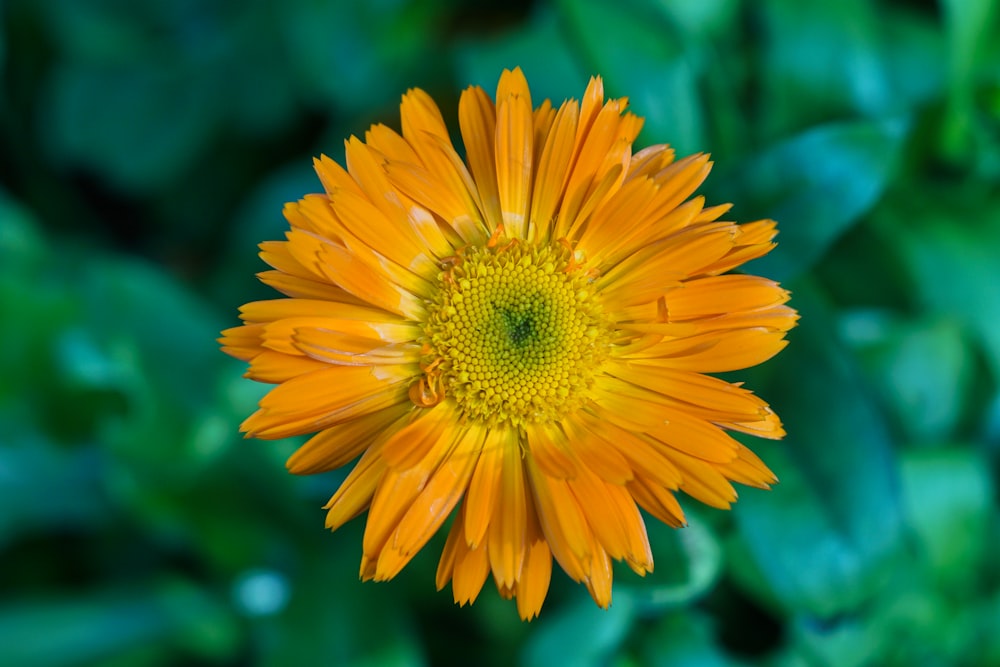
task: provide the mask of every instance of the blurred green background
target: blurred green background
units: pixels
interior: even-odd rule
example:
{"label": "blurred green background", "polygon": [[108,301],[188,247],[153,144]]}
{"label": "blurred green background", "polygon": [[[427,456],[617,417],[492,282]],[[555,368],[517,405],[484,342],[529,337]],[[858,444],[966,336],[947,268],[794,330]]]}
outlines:
{"label": "blurred green background", "polygon": [[[1000,13],[991,0],[886,1],[844,0],[570,0],[464,3],[454,0],[143,0],[4,0],[0,14],[0,665],[151,667],[167,665],[698,665],[723,666],[1000,665],[1000,390]],[[770,492],[746,489],[731,513],[686,504],[692,525],[680,532],[649,525],[658,570],[644,581],[620,570],[610,612],[597,611],[584,589],[557,572],[541,619],[525,625],[488,583],[476,605],[461,610],[433,586],[440,536],[393,583],[359,584],[361,520],[330,535],[320,508],[346,473],[295,479],[282,465],[297,443],[243,441],[235,430],[265,389],[241,378],[243,366],[219,353],[214,339],[246,301],[273,295],[255,282],[257,243],[283,234],[282,203],[318,189],[310,158],[324,151],[340,160],[343,139],[379,121],[398,128],[398,98],[411,85],[436,97],[453,128],[459,92],[473,82],[492,92],[502,67],[523,67],[536,101],[580,96],[590,75],[603,74],[609,94],[630,96],[633,110],[647,119],[639,145],[668,141],[682,153],[710,151],[717,167],[703,191],[712,203],[733,202],[738,220],[770,215],[780,221],[779,248],[749,268],[788,284],[803,318],[784,354],[757,370],[736,374],[775,406],[790,431],[785,442],[752,444],[783,480]]]}

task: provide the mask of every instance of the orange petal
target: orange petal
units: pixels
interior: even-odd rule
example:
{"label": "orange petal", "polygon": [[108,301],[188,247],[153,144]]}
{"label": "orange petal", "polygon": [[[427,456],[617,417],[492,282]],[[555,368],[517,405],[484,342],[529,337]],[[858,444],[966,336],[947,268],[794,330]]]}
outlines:
{"label": "orange petal", "polygon": [[263,351],[261,337],[264,326],[258,325],[230,327],[221,332],[222,336],[217,341],[222,345],[222,350],[227,354],[243,361],[249,361]]}
{"label": "orange petal", "polygon": [[637,475],[627,486],[628,490],[639,505],[656,518],[667,525],[677,528],[686,525],[686,520],[682,509],[672,491],[641,475]]}
{"label": "orange petal", "polygon": [[588,576],[593,552],[597,548],[583,512],[564,481],[550,478],[543,474],[529,451],[525,456],[525,464],[529,476],[530,486],[540,525],[554,557],[570,577],[577,581],[584,581]]}
{"label": "orange petal", "polygon": [[496,110],[497,116],[495,161],[498,184],[498,194],[504,227],[511,238],[525,238],[527,229],[527,218],[531,191],[533,156],[533,123],[531,99],[527,83],[520,67],[513,70],[504,70],[499,81],[496,96]]}
{"label": "orange petal", "polygon": [[670,455],[671,460],[681,472],[683,479],[680,487],[684,492],[707,505],[721,509],[728,509],[737,498],[737,493],[733,487],[714,465],[674,451]]}
{"label": "orange petal", "polygon": [[586,508],[587,519],[597,540],[606,552],[616,560],[626,559],[639,571],[644,572],[652,569],[652,556],[644,524],[635,504],[624,487],[608,484],[584,468],[576,478],[567,481],[568,485],[581,507]]}
{"label": "orange petal", "polygon": [[521,574],[515,587],[518,611],[522,620],[529,620],[538,615],[547,593],[550,584],[552,565],[552,555],[541,528],[530,493],[528,497],[527,549]]}
{"label": "orange petal", "polygon": [[633,471],[631,466],[612,441],[614,437],[599,423],[589,424],[584,421],[587,417],[585,412],[580,411],[561,422],[566,432],[570,447],[580,462],[604,480],[613,484],[623,484],[632,478]]}
{"label": "orange petal", "polygon": [[276,384],[287,381],[295,377],[327,367],[327,364],[322,361],[298,355],[291,355],[269,350],[265,350],[251,359],[245,376],[257,381]]}
{"label": "orange petal", "polygon": [[[439,110],[431,97],[421,89],[412,89],[404,97],[401,104],[401,116],[403,136],[410,144],[436,182],[436,191],[461,201],[465,214],[457,217],[473,221],[481,220],[482,216],[476,184],[452,145],[449,133]],[[458,218],[445,220],[453,225],[462,236],[468,223],[455,224]]]}
{"label": "orange petal", "polygon": [[548,423],[530,423],[525,425],[527,437],[527,447],[532,453],[543,473],[551,477],[562,479],[574,477],[577,471],[577,463],[572,446],[565,434],[558,424]]}
{"label": "orange petal", "polygon": [[612,581],[613,577],[611,560],[608,554],[602,548],[596,547],[590,572],[584,583],[595,602],[601,609],[606,609],[611,605],[612,591]]}
{"label": "orange petal", "polygon": [[574,149],[574,140],[579,114],[579,106],[576,101],[571,100],[564,102],[555,116],[552,126],[545,136],[545,142],[541,150],[531,203],[530,221],[545,231],[539,238],[546,240],[552,238],[548,235],[554,228],[556,210],[562,198]]}
{"label": "orange petal", "polygon": [[450,531],[437,569],[436,580],[437,589],[440,590],[451,580],[455,602],[461,605],[470,604],[478,597],[490,569],[486,545],[475,548],[469,546],[463,536],[464,514],[464,505],[460,506]]}
{"label": "orange petal", "polygon": [[277,386],[261,399],[259,410],[244,421],[240,428],[250,437],[274,439],[321,430],[338,423],[408,401],[406,384],[417,370],[406,367],[381,366],[377,368],[342,366],[333,366],[299,376]]}
{"label": "orange petal", "polygon": [[527,515],[524,474],[520,447],[504,447],[500,483],[488,534],[488,546],[491,569],[498,586],[513,587],[520,575],[526,548],[526,529]]}
{"label": "orange petal", "polygon": [[393,432],[386,442],[383,451],[383,456],[390,468],[398,472],[402,472],[421,464],[427,456],[439,443],[453,427],[456,421],[457,414],[453,401],[443,401],[430,408],[411,411],[411,420]]}
{"label": "orange petal", "polygon": [[376,445],[366,452],[352,470],[325,507],[328,511],[326,521],[327,528],[335,530],[365,510],[369,505],[375,490],[385,474],[386,468],[380,454],[379,449]]}
{"label": "orange petal", "polygon": [[403,416],[413,410],[412,406],[404,403],[371,413],[319,432],[298,448],[286,462],[286,466],[291,473],[299,475],[315,474],[342,467],[358,456],[379,438],[393,432],[398,428]]}
{"label": "orange petal", "polygon": [[379,555],[376,577],[381,580],[392,578],[401,570],[438,530],[465,492],[485,436],[485,426],[471,426],[464,434],[459,435],[455,444],[401,518],[386,546]]}
{"label": "orange petal", "polygon": [[661,365],[653,365],[635,361],[610,362],[606,368],[609,374],[659,394],[689,414],[714,422],[731,421],[753,422],[767,418],[769,411],[767,403],[749,391],[739,386],[714,377]]}
{"label": "orange petal", "polygon": [[[484,90],[478,87],[471,87],[463,92],[459,104],[459,121],[461,133],[471,171],[476,183],[489,231],[496,229],[502,222],[502,217],[498,190],[496,161],[495,157],[496,113],[495,107]],[[481,242],[484,238],[465,239],[469,242]]]}
{"label": "orange petal", "polygon": [[785,332],[762,327],[727,331],[714,331],[674,340],[666,340],[635,354],[635,359],[643,359],[645,364],[662,365],[681,370],[709,373],[724,372],[746,368],[760,364],[773,356],[786,346]]}
{"label": "orange petal", "polygon": [[477,548],[483,544],[489,525],[496,513],[495,506],[500,496],[500,486],[506,450],[519,448],[517,432],[511,429],[492,429],[488,432],[475,470],[472,477],[464,506],[464,539],[471,548]]}

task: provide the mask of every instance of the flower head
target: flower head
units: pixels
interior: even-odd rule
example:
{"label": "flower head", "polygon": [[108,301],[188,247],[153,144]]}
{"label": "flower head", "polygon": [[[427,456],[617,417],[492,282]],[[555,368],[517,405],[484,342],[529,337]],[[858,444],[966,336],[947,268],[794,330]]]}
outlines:
{"label": "flower head", "polygon": [[451,581],[456,602],[473,602],[490,573],[503,597],[515,597],[521,618],[537,616],[549,586],[553,557],[572,579],[584,583],[599,606],[611,604],[612,560],[623,560],[640,575],[654,567],[641,510],[674,527],[685,524],[677,490],[715,507],[726,507],[737,498],[731,482],[764,487],[776,480],[768,468],[727,430],[778,439],[785,433],[769,405],[743,387],[705,374],[753,367],[779,352],[797,317],[780,285],[764,278],[726,272],[771,250],[776,223],[766,220],[740,224],[721,220],[729,206],[710,206],[694,194],[712,166],[705,154],[678,159],[665,144],[632,152],[643,119],[625,111],[626,99],[604,100],[602,81],[592,78],[582,100],[533,107],[527,83],[518,69],[502,73],[494,102],[481,88],[468,88],[460,99],[459,118],[466,159],[455,150],[438,108],[423,90],[410,90],[401,101],[402,135],[380,124],[346,142],[346,169],[325,156],[314,163],[325,192],[286,205],[287,241],[263,243],[261,256],[272,268],[259,278],[288,297],[244,305],[241,325],[223,332],[224,351],[249,363],[248,377],[276,385],[242,426],[248,437],[273,438],[315,433],[287,462],[293,474],[316,473],[358,461],[327,505],[327,526],[334,529],[367,510],[360,576],[381,581],[394,577],[448,520],[452,519],[436,577],[439,589]]}

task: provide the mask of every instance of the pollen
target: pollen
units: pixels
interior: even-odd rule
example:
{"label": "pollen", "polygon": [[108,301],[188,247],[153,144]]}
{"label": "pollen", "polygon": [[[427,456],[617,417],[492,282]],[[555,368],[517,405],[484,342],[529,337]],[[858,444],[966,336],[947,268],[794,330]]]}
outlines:
{"label": "pollen", "polygon": [[[443,266],[438,276],[438,289],[424,325],[424,375],[419,381],[419,387],[439,387],[436,400],[452,397],[466,418],[493,426],[545,422],[559,419],[582,404],[607,354],[611,332],[590,278],[566,244],[540,244],[500,239],[483,247],[469,246]],[[411,397],[426,395],[423,390],[411,393]]]}

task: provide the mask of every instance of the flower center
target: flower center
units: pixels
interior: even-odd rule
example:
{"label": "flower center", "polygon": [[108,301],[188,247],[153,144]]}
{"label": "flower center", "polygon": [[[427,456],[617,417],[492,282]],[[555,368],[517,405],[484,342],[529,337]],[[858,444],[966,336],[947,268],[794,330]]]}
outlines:
{"label": "flower center", "polygon": [[495,425],[556,420],[580,406],[607,352],[610,330],[586,271],[576,263],[568,244],[534,244],[493,239],[486,247],[467,247],[447,263],[439,275],[439,288],[424,325],[423,377],[411,389],[410,396],[417,405],[428,406],[452,396],[466,417]]}

